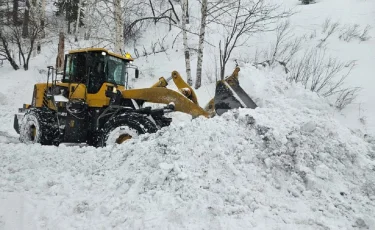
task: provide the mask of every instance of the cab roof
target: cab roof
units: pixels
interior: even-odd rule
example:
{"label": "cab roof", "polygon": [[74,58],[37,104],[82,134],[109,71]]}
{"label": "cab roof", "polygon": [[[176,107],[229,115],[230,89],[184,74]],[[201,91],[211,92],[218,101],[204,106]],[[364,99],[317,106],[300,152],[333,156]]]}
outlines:
{"label": "cab roof", "polygon": [[108,55],[120,58],[124,60],[133,61],[135,61],[134,60],[129,53],[127,53],[124,55],[118,54],[111,52],[106,49],[102,48],[83,48],[81,49],[71,50],[70,49],[69,54],[77,53],[90,52],[106,52]]}

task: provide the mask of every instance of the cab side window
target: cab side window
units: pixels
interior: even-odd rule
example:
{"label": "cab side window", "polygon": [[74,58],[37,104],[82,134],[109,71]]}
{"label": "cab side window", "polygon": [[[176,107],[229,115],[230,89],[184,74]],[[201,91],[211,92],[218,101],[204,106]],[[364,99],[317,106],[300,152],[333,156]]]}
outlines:
{"label": "cab side window", "polygon": [[75,54],[70,54],[66,55],[65,73],[64,78],[64,82],[77,83],[81,83],[85,84],[87,82],[86,65],[86,54],[84,53],[77,53]]}
{"label": "cab side window", "polygon": [[88,65],[89,79],[87,91],[89,93],[96,93],[98,92],[105,81],[106,77],[105,68],[105,56],[103,56],[101,52],[92,52],[87,55],[88,60]]}
{"label": "cab side window", "polygon": [[108,82],[117,83],[115,84],[121,85],[125,85],[125,64],[123,60],[109,56],[108,59]]}
{"label": "cab side window", "polygon": [[72,57],[71,66],[71,82],[78,83],[86,83],[87,79],[86,70],[86,54],[84,53],[79,53],[75,54],[72,54],[71,59]]}
{"label": "cab side window", "polygon": [[66,63],[65,64],[65,71],[64,76],[63,80],[64,78],[63,82],[69,82],[71,78],[71,55],[66,55],[65,58]]}

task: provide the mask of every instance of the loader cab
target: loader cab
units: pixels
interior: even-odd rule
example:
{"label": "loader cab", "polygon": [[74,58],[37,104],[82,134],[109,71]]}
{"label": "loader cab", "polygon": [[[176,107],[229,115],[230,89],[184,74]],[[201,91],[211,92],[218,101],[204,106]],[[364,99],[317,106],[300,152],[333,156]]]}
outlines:
{"label": "loader cab", "polygon": [[[104,83],[111,83],[118,86],[128,87],[128,71],[131,67],[131,63],[133,60],[129,54],[124,56],[112,53],[104,49],[97,48],[93,49],[87,49],[71,51],[65,57],[65,64],[64,75],[62,81],[64,83],[69,83],[82,84],[86,86],[88,94],[97,94]],[[136,69],[136,76],[138,71]]]}

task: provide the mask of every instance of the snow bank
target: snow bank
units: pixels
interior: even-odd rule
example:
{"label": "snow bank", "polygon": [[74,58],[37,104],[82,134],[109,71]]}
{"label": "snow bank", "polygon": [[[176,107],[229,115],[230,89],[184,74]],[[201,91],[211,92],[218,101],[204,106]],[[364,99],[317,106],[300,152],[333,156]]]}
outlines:
{"label": "snow bank", "polygon": [[[375,146],[344,127],[334,119],[328,107],[321,98],[297,85],[291,85],[284,80],[284,76],[244,65],[240,73],[240,82],[261,107],[254,110],[242,109],[233,111],[212,119],[199,118],[192,120],[175,122],[155,134],[141,136],[122,145],[98,149],[90,147],[49,147],[0,142],[0,227],[12,229],[23,224],[24,229],[300,229],[375,229],[375,162]],[[20,211],[15,214],[8,214],[10,209]]]}

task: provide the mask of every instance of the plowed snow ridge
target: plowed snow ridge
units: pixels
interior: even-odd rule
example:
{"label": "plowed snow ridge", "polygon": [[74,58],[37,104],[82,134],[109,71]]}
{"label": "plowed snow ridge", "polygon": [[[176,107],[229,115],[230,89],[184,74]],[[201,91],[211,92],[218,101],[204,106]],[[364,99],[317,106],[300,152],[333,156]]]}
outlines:
{"label": "plowed snow ridge", "polygon": [[[0,143],[0,227],[24,229],[326,229],[375,229],[375,181],[374,146],[333,119],[329,108],[323,100],[299,86],[287,83],[284,76],[246,66],[241,69],[240,82],[261,107],[254,110],[243,109],[210,119],[198,118],[191,121],[177,122],[155,134],[142,136],[120,146],[97,149],[90,147],[50,147],[12,143]],[[23,210],[18,215],[14,210]]]}

